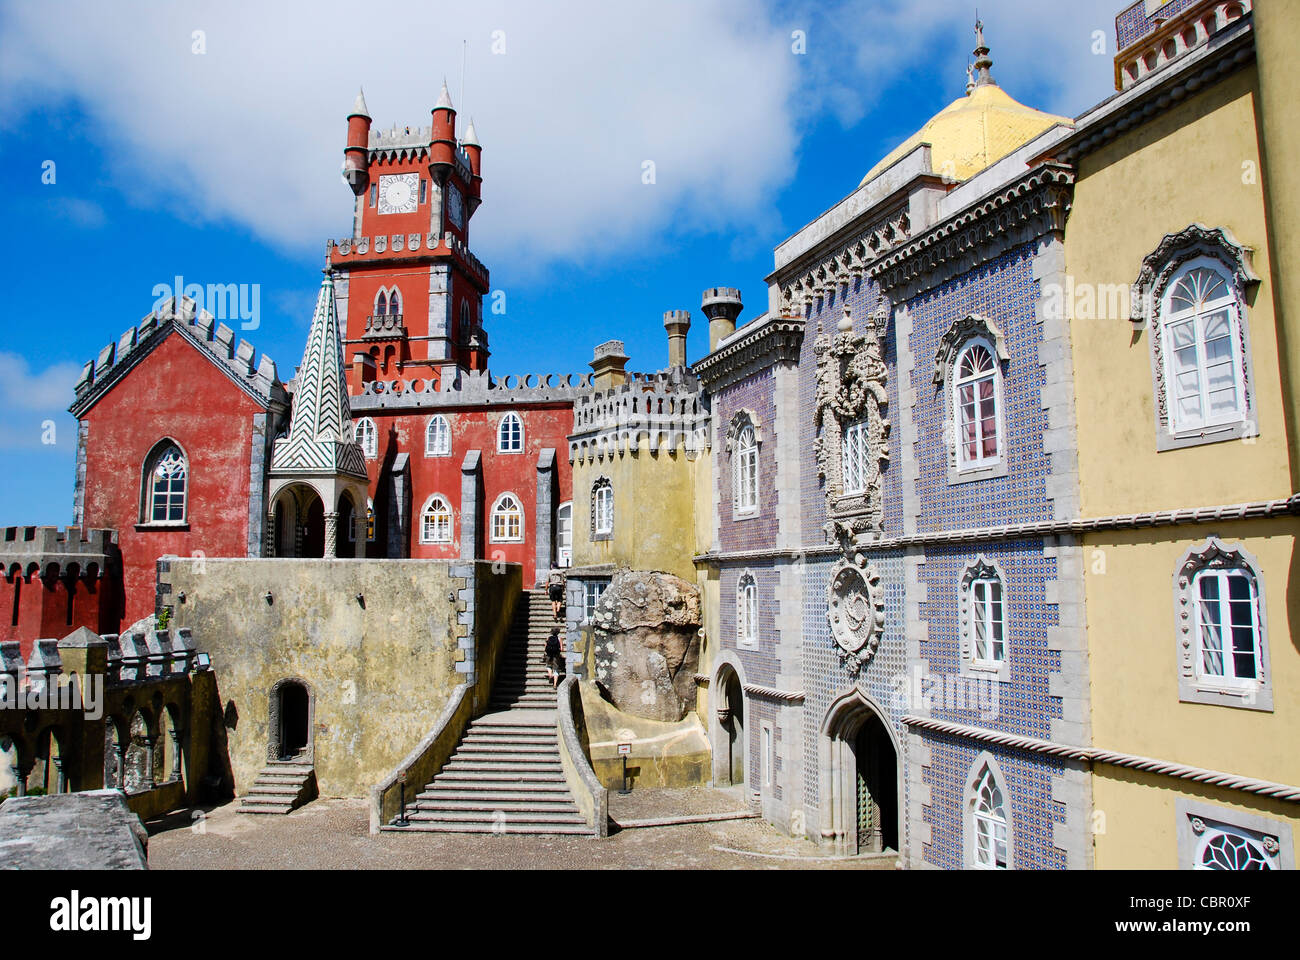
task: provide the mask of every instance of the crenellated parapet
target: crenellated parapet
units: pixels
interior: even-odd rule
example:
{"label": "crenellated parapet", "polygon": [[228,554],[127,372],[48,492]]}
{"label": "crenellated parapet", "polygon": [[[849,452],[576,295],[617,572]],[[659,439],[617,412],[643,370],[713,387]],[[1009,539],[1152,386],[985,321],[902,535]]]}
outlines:
{"label": "crenellated parapet", "polygon": [[69,410],[78,418],[100,396],[145,357],[174,329],[223,367],[239,385],[266,406],[287,401],[274,361],[265,354],[258,356],[254,347],[245,340],[236,338],[234,332],[188,296],[170,298],[144,318],[139,325],[127,329],[117,341],[105,345],[95,359],[85,364],[75,386],[75,400]]}
{"label": "crenellated parapet", "polygon": [[352,237],[327,241],[327,255],[331,265],[340,268],[363,259],[368,263],[389,259],[398,260],[424,254],[455,257],[481,285],[486,291],[489,280],[488,270],[462,240],[449,231],[443,234],[415,232],[404,234]]}
{"label": "crenellated parapet", "polygon": [[83,530],[77,527],[31,526],[27,527],[5,527],[0,538],[0,567],[8,578],[16,572],[24,576],[36,573],[48,578],[58,578],[73,574],[94,579],[102,576],[116,554],[116,531],[105,529]]}
{"label": "crenellated parapet", "polygon": [[417,410],[424,407],[487,406],[514,406],[525,403],[572,402],[590,389],[591,375],[565,374],[547,374],[507,375],[499,379],[486,371],[452,370],[448,367],[448,373],[439,381],[418,378],[368,381],[364,383],[362,393],[349,398],[353,415],[387,409]]}
{"label": "crenellated parapet", "polygon": [[654,455],[664,450],[674,453],[681,448],[691,460],[710,447],[710,411],[701,391],[699,379],[683,366],[653,373],[629,373],[625,382],[609,389],[590,392],[578,398],[574,406],[574,427],[569,439],[569,458],[571,463],[598,460],[637,451],[644,440]]}
{"label": "crenellated parapet", "polygon": [[0,643],[0,673],[6,689],[17,691],[54,691],[74,674],[83,677],[102,675],[107,686],[124,686],[185,675],[203,668],[191,630],[187,628],[137,630],[128,633],[100,635],[81,627],[62,639],[41,639],[34,642],[30,655],[24,661],[17,641]]}

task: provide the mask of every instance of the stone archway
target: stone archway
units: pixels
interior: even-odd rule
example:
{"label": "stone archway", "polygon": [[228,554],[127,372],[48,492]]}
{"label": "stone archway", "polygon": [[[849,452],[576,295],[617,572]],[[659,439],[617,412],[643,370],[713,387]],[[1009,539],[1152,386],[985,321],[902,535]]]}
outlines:
{"label": "stone archway", "polygon": [[833,702],[827,712],[820,731],[818,751],[820,790],[820,842],[833,845],[837,853],[851,856],[863,852],[900,849],[903,780],[898,740],[882,708],[868,695],[856,687]]}
{"label": "stone archway", "polygon": [[314,747],[312,733],[314,722],[314,697],[308,684],[299,678],[286,678],[276,683],[270,691],[268,716],[268,759],[272,761],[287,760],[298,760],[302,762],[312,762]]}
{"label": "stone archway", "polygon": [[746,785],[748,781],[748,712],[740,663],[726,656],[718,665],[710,685],[710,737],[712,753],[713,783],[717,787]]}

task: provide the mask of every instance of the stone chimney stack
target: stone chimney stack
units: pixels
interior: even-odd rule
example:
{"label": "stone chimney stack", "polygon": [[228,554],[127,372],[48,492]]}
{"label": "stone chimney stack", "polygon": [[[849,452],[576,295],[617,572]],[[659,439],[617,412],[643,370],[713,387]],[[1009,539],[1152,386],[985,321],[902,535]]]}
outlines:
{"label": "stone chimney stack", "polygon": [[609,390],[622,385],[628,380],[625,369],[628,358],[624,351],[624,342],[616,340],[611,340],[597,346],[590,364],[593,372],[592,385],[597,390]]}
{"label": "stone chimney stack", "polygon": [[664,325],[667,331],[669,350],[669,366],[674,368],[687,366],[687,336],[691,323],[690,311],[680,310],[664,312]]}
{"label": "stone chimney stack", "polygon": [[737,318],[744,309],[739,288],[716,287],[704,291],[702,305],[703,311],[709,319],[710,347],[711,354],[717,349],[719,343],[735,331]]}

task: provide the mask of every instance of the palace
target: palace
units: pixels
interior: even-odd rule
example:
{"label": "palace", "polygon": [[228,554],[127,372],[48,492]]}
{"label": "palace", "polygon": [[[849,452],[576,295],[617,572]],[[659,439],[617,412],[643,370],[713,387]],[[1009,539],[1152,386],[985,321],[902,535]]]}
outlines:
{"label": "palace", "polygon": [[[348,114],[343,173],[354,202],[350,236],[332,241],[303,359],[293,379],[183,296],[161,305],[85,365],[72,408],[80,423],[74,527],[7,529],[0,550],[13,596],[12,624],[0,641],[0,679],[41,690],[104,674],[104,717],[92,722],[49,708],[27,723],[0,713],[0,737],[16,792],[123,786],[132,809],[150,816],[205,797],[239,797],[247,813],[283,813],[319,794],[370,798],[372,830],[605,835],[608,796],[627,763],[638,786],[733,785],[771,825],[840,854],[893,856],[906,869],[1293,869],[1300,835],[1300,759],[1283,745],[1300,734],[1300,669],[1292,600],[1300,522],[1300,446],[1294,424],[1300,283],[1283,266],[1300,258],[1300,176],[1289,163],[1300,84],[1288,61],[1300,16],[1275,1],[1138,0],[1116,17],[1115,91],[1076,119],[1023,106],[999,85],[981,23],[964,91],[870,169],[849,195],[776,247],[763,310],[747,319],[738,289],[703,290],[710,352],[688,362],[689,310],[665,312],[669,366],[631,373],[622,340],[595,343],[589,373],[498,378],[488,369],[487,270],[470,251],[469,223],[483,198],[482,149],[471,122],[462,135],[445,84],[427,126],[375,131],[362,95]],[[557,622],[540,588],[562,577],[568,675],[556,694],[540,677],[540,643]]]}

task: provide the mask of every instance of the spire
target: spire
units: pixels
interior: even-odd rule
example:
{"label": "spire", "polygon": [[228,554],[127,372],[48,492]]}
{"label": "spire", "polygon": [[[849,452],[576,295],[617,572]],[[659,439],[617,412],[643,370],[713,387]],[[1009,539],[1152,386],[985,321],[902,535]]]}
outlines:
{"label": "spire", "polygon": [[973,71],[973,66],[968,63],[966,67],[966,94],[968,97],[976,85],[975,83]]}
{"label": "spire", "polygon": [[370,115],[365,101],[363,89],[359,88],[359,92],[349,116],[363,116],[370,120]]}
{"label": "spire", "polygon": [[996,85],[991,75],[990,70],[993,62],[989,56],[990,50],[984,40],[983,30],[984,26],[981,20],[977,19],[975,28],[976,36],[976,47],[974,51],[975,59],[974,68],[976,75],[974,82],[975,87],[986,85]]}
{"label": "spire", "polygon": [[471,117],[462,142],[463,146],[481,146],[478,140],[473,118]]}
{"label": "spire", "polygon": [[287,436],[275,442],[271,471],[281,471],[344,474],[365,477],[366,471],[360,446],[352,439],[350,407],[345,379],[333,278],[332,274],[327,274],[320,291],[294,393],[290,426]]}
{"label": "spire", "polygon": [[454,110],[449,94],[446,80],[444,77],[439,98],[433,109],[443,109]]}

